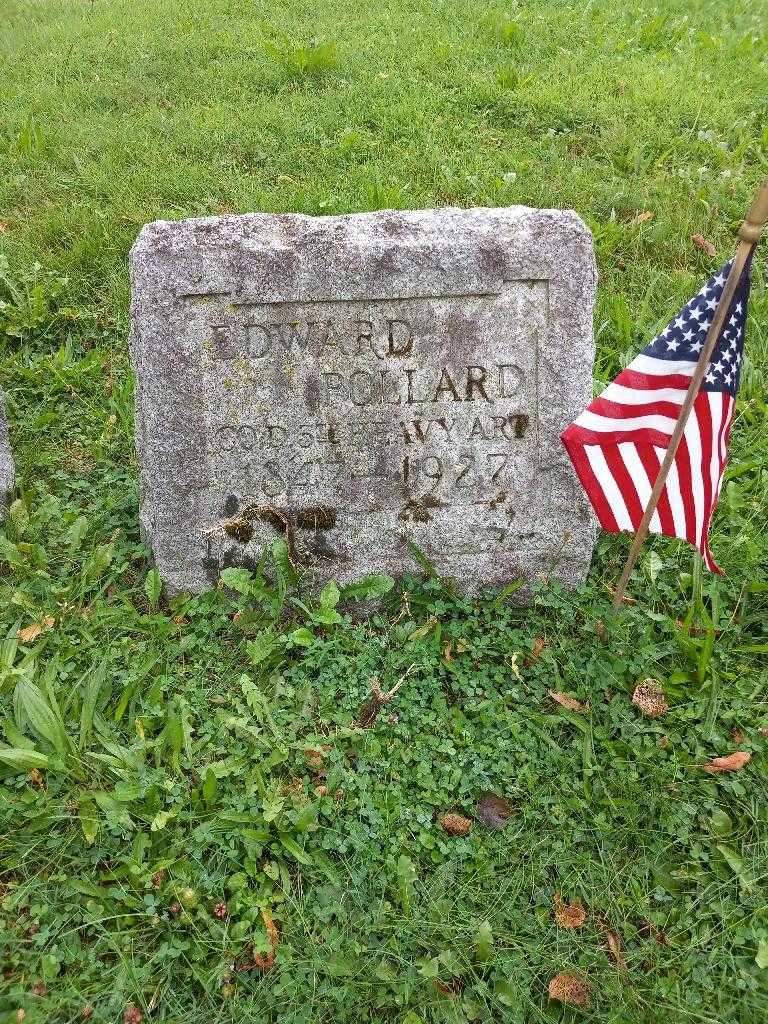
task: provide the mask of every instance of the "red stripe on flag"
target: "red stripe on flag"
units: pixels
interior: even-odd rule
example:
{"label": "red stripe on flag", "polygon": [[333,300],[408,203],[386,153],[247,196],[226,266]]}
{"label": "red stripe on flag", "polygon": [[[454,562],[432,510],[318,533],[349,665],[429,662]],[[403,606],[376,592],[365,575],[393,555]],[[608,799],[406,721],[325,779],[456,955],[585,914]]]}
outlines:
{"label": "red stripe on flag", "polygon": [[643,514],[643,507],[631,476],[622,459],[617,447],[613,444],[603,447],[603,453],[608,467],[616,482],[627,509],[634,530],[637,530]]}
{"label": "red stripe on flag", "polygon": [[[647,443],[663,448],[668,448],[671,435],[655,429],[643,428],[628,430],[621,430],[599,431],[579,426],[574,423],[569,426],[561,436],[564,442],[568,439],[575,443],[596,445],[600,447],[626,442],[633,442],[637,444]],[[617,426],[621,423],[617,420]]]}
{"label": "red stripe on flag", "polygon": [[574,437],[573,427],[571,426],[560,436],[584,490],[588,497],[602,528],[607,532],[616,533],[621,532],[610,505],[606,498],[602,487],[594,473],[581,441]]}
{"label": "red stripe on flag", "polygon": [[694,402],[693,413],[696,417],[698,422],[701,448],[701,473],[703,488],[703,503],[701,533],[699,543],[700,548],[706,558],[706,546],[712,501],[711,463],[713,443],[713,427],[708,392],[699,392]]}
{"label": "red stripe on flag", "polygon": [[[712,506],[710,514],[710,526],[714,512],[718,505],[721,482],[727,459],[727,440],[724,454],[721,454],[724,435],[729,434],[732,421],[732,417],[735,401],[725,392],[721,392],[722,406],[722,416],[720,426],[716,440],[716,448],[719,470],[717,484],[712,499]],[[713,558],[709,544],[708,534],[706,539],[707,565],[710,570],[722,575],[722,571]]]}
{"label": "red stripe on flag", "polygon": [[686,538],[692,545],[697,546],[695,515],[695,508],[693,503],[692,480],[692,469],[690,461],[690,455],[685,437],[683,435],[674,460],[677,470],[686,524]]}
{"label": "red stripe on flag", "polygon": [[691,377],[681,374],[655,375],[647,374],[627,368],[620,373],[613,383],[618,384],[636,390],[655,390],[663,388],[672,388],[686,390],[690,384]]}
{"label": "red stripe on flag", "polygon": [[[652,488],[660,470],[661,463],[653,447],[646,445],[637,445],[637,452],[645,470]],[[657,504],[657,508],[662,534],[674,536],[674,521],[668,496],[666,486],[662,490]]]}
{"label": "red stripe on flag", "polygon": [[620,403],[599,396],[588,406],[588,411],[604,417],[613,419],[641,417],[647,415],[660,415],[676,420],[680,414],[681,404],[666,401],[650,402],[637,405]]}

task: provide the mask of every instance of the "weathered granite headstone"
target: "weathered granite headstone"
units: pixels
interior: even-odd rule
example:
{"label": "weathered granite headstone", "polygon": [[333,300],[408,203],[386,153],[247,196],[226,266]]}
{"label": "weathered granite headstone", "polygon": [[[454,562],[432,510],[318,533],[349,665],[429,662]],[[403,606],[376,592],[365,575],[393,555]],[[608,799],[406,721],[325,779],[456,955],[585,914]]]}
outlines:
{"label": "weathered granite headstone", "polygon": [[5,412],[5,407],[3,394],[0,390],[0,521],[4,520],[8,510],[14,485],[14,467]]}
{"label": "weathered granite headstone", "polygon": [[573,211],[514,209],[449,209],[326,217],[256,214],[147,224],[132,249],[132,356],[136,372],[137,443],[142,487],[141,521],[161,576],[172,591],[197,591],[215,584],[223,566],[255,566],[264,545],[286,535],[294,558],[321,579],[349,581],[371,572],[401,573],[416,567],[407,542],[413,541],[444,574],[456,576],[466,590],[549,572],[570,583],[584,578],[596,534],[593,520],[558,436],[591,398],[595,264],[591,234]]}

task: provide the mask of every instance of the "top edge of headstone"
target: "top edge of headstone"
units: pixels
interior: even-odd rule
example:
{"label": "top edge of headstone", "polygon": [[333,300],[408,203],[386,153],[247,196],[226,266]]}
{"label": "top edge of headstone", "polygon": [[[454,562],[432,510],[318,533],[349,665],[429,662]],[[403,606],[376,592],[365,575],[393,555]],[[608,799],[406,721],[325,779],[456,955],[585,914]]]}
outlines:
{"label": "top edge of headstone", "polygon": [[497,232],[560,228],[591,242],[591,232],[577,212],[571,209],[544,208],[516,205],[508,207],[445,207],[411,210],[383,210],[335,215],[316,215],[297,213],[243,213],[150,222],[143,226],[131,250],[132,258],[154,248],[183,243],[200,245],[233,242],[288,248],[300,245],[315,234],[338,233],[338,241],[353,240],[358,244],[408,243],[410,237],[438,242],[447,230],[471,235]]}

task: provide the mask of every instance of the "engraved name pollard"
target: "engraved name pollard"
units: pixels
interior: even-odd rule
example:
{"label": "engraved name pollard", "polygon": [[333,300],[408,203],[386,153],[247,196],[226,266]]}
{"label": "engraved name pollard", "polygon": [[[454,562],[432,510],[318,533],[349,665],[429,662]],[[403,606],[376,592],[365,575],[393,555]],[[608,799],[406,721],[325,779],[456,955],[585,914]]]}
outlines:
{"label": "engraved name pollard", "polygon": [[347,374],[335,372],[320,373],[320,400],[323,405],[331,406],[349,402],[360,407],[373,404],[412,405],[433,404],[441,401],[462,402],[503,400],[515,397],[524,377],[521,369],[513,364],[499,364],[490,367],[474,365],[454,369],[448,366],[423,370],[412,368],[373,370],[356,369]]}

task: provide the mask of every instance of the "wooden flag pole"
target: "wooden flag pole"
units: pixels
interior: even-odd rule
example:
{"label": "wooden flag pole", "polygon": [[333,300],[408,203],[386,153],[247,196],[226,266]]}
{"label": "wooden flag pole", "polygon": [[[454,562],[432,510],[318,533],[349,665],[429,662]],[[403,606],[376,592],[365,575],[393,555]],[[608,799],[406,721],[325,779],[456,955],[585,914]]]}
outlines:
{"label": "wooden flag pole", "polygon": [[624,597],[629,579],[648,531],[650,522],[656,508],[681,441],[694,403],[699,391],[713,352],[719,338],[746,263],[760,237],[768,216],[768,178],[762,184],[749,212],[738,233],[740,241],[694,372],[644,513],[633,539],[623,571],[613,596],[612,609],[615,613]]}

